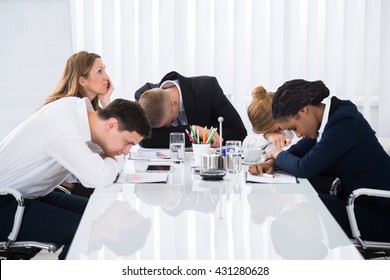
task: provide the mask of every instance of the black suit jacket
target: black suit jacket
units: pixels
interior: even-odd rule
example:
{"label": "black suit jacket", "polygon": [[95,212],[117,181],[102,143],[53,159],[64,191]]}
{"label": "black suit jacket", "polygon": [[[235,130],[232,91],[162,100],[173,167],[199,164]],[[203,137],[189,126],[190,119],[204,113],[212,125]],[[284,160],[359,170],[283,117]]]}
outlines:
{"label": "black suit jacket", "polygon": [[[169,134],[172,132],[185,132],[185,128],[190,131],[189,126],[194,125],[207,126],[209,129],[211,126],[219,128],[218,117],[222,116],[224,119],[222,126],[223,127],[222,136],[224,141],[229,140],[239,140],[243,141],[247,134],[245,127],[240,116],[223,92],[216,78],[208,76],[185,77],[176,72],[170,72],[164,76],[162,80],[157,84],[147,83],[135,92],[135,99],[138,101],[141,95],[147,90],[158,87],[166,80],[179,80],[183,101],[184,108],[189,125],[173,127],[174,126],[152,129],[152,133],[151,137],[140,142],[141,146],[147,148],[169,148]],[[186,135],[186,147],[191,145],[190,139]]]}

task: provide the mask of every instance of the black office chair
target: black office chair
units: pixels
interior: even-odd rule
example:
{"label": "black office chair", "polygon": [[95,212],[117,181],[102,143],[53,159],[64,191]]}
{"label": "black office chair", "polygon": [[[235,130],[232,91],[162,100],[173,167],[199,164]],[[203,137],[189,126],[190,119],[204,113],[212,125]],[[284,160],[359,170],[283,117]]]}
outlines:
{"label": "black office chair", "polygon": [[361,238],[360,232],[358,227],[358,223],[354,211],[354,203],[356,198],[362,195],[379,197],[386,198],[390,198],[390,191],[371,189],[364,188],[360,188],[353,191],[348,199],[347,206],[347,210],[348,218],[350,223],[352,234],[355,239],[355,244],[365,259],[369,259],[383,257],[390,257],[390,243],[384,242],[366,241]]}
{"label": "black office chair", "polygon": [[19,232],[22,221],[25,208],[23,199],[22,195],[18,190],[12,189],[0,189],[0,195],[5,195],[10,194],[14,196],[18,203],[17,209],[15,215],[13,227],[11,232],[8,237],[8,241],[0,241],[0,258],[5,259],[30,259],[32,258],[43,249],[47,250],[50,253],[55,253],[61,246],[57,244],[51,243],[32,241],[17,241],[17,237]]}

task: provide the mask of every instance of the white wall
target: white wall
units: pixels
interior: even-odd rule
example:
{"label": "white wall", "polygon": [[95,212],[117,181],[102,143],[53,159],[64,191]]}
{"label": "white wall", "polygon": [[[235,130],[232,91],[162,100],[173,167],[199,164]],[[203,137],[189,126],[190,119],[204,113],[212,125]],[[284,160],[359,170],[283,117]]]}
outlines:
{"label": "white wall", "polygon": [[43,104],[45,98],[54,87],[58,80],[65,64],[66,59],[72,54],[72,48],[69,1],[63,0],[50,1],[44,0],[0,0],[0,140],[11,130]]}
{"label": "white wall", "polygon": [[39,106],[45,97],[53,88],[59,77],[67,58],[74,52],[85,50],[100,54],[115,85],[114,97],[133,99],[133,92],[147,81],[158,82],[165,73],[174,69],[187,76],[207,74],[216,76],[224,90],[244,119],[248,129],[250,128],[245,109],[250,102],[250,93],[255,86],[262,85],[272,92],[286,80],[297,78],[312,80],[321,79],[328,85],[332,94],[355,102],[377,132],[380,137],[390,137],[390,126],[386,124],[390,116],[390,1],[382,0],[124,0],[62,0],[44,1],[0,0],[0,56],[1,60],[0,77],[0,138]]}

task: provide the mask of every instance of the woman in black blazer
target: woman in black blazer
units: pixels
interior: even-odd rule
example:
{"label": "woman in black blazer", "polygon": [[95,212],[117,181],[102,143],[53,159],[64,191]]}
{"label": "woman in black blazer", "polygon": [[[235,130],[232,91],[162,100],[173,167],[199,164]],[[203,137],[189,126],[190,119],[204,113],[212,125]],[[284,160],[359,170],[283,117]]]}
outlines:
{"label": "woman in black blazer", "polygon": [[[347,196],[354,190],[358,188],[368,188],[386,190],[390,190],[390,157],[383,149],[369,124],[351,101],[343,100],[333,97],[324,101],[329,95],[329,90],[322,81],[311,82],[303,80],[292,80],[282,85],[275,94],[272,105],[272,111],[273,117],[282,129],[292,130],[302,139],[288,150],[275,149],[267,155],[268,159],[265,163],[251,166],[249,171],[253,174],[265,172],[271,173],[275,167],[301,178],[308,178],[323,174],[340,178],[344,190],[337,196],[319,193],[320,197],[347,234],[351,236],[350,228],[345,207]],[[369,240],[382,241],[390,241],[390,200],[380,198],[362,198],[358,199],[355,209],[362,237]]]}

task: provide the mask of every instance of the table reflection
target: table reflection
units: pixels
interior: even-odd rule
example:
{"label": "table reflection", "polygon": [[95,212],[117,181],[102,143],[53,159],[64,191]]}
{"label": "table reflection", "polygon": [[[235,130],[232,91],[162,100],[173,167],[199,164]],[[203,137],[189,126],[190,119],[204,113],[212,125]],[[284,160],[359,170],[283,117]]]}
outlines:
{"label": "table reflection", "polygon": [[90,231],[90,237],[86,254],[100,250],[105,247],[110,250],[117,256],[128,256],[133,254],[137,251],[142,248],[150,231],[151,227],[150,219],[146,218],[139,212],[131,207],[127,201],[114,201],[99,217],[91,222]]}

